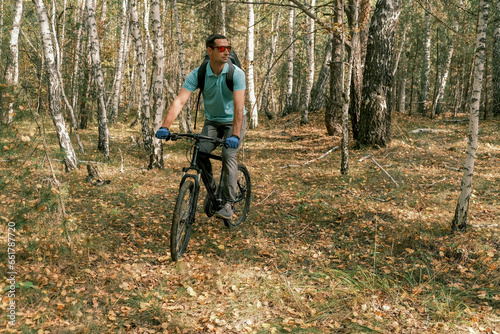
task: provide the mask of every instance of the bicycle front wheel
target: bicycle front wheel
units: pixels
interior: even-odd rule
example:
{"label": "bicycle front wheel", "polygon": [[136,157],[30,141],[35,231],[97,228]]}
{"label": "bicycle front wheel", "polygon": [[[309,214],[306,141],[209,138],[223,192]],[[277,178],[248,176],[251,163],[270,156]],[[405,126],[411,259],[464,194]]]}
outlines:
{"label": "bicycle front wheel", "polygon": [[244,165],[240,164],[239,163],[238,167],[237,194],[235,203],[233,205],[233,209],[234,213],[232,219],[224,219],[224,222],[227,227],[234,227],[239,225],[244,222],[249,211],[251,199],[251,184],[250,175],[248,169]]}
{"label": "bicycle front wheel", "polygon": [[173,215],[170,239],[171,245],[171,254],[172,260],[176,261],[181,258],[186,250],[192,231],[192,224],[194,221],[194,207],[193,203],[195,195],[195,184],[190,180],[186,180],[182,185],[179,191]]}

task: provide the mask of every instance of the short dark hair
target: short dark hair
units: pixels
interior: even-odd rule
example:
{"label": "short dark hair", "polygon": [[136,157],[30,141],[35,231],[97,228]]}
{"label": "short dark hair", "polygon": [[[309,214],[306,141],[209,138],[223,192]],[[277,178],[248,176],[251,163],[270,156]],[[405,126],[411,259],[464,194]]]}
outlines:
{"label": "short dark hair", "polygon": [[206,47],[211,47],[211,48],[215,46],[215,40],[218,39],[227,39],[224,35],[220,34],[211,34],[206,40]]}

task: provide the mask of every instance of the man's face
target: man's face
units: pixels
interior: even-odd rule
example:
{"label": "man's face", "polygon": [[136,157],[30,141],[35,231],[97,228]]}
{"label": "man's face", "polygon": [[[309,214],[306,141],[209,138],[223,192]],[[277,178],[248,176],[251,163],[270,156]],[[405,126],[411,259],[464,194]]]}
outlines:
{"label": "man's face", "polygon": [[[215,46],[211,48],[212,47],[207,47],[207,51],[212,62],[222,63],[226,63],[228,59],[230,46],[227,40],[225,39],[216,39],[215,42]],[[220,49],[225,49],[221,52]]]}

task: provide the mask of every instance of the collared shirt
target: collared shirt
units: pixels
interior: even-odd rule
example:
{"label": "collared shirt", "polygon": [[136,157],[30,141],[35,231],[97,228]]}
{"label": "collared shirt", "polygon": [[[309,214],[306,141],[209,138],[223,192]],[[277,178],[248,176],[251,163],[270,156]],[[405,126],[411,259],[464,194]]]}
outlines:
{"label": "collared shirt", "polygon": [[[218,77],[213,72],[209,63],[208,62],[205,77],[205,86],[202,94],[203,98],[205,113],[205,119],[221,123],[232,122],[234,117],[233,92],[228,89],[226,83],[226,77],[229,67],[227,63],[224,66],[222,71]],[[233,86],[233,91],[244,90],[246,87],[245,75],[243,70],[234,65]],[[197,67],[188,75],[182,87],[191,92],[194,92],[198,87],[198,73],[199,67]],[[247,112],[244,108],[244,115]]]}

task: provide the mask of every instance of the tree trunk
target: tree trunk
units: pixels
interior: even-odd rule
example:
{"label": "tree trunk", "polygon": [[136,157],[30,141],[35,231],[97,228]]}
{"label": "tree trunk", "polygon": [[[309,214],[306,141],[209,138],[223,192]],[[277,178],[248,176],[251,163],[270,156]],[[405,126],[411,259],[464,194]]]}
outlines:
{"label": "tree trunk", "polygon": [[407,73],[409,52],[405,51],[402,56],[401,61],[401,77],[398,98],[398,108],[397,108],[400,113],[405,113],[406,105],[406,93]]}
{"label": "tree trunk", "polygon": [[332,45],[334,37],[333,34],[329,34],[326,42],[325,55],[324,60],[315,85],[311,92],[311,101],[309,107],[309,112],[314,112],[320,110],[324,108],[326,104],[326,92],[328,85],[330,74],[330,64],[332,57]]}
{"label": "tree trunk", "polygon": [[463,176],[461,184],[461,190],[456,208],[454,217],[452,221],[452,229],[466,230],[467,220],[470,198],[472,189],[472,179],[474,171],[474,166],[478,142],[479,105],[481,98],[481,92],[486,54],[485,50],[486,46],[486,33],[487,29],[489,5],[488,0],[480,0],[479,9],[479,17],[476,41],[476,50],[474,64],[474,74],[472,88],[472,94],[470,106],[470,115],[468,144]]}
{"label": "tree trunk", "polygon": [[370,26],[370,42],[367,49],[366,61],[363,81],[364,85],[361,105],[359,143],[374,146],[385,146],[390,140],[390,135],[391,117],[390,110],[387,106],[387,94],[392,84],[391,69],[395,29],[398,21],[401,10],[401,0],[378,0]]}
{"label": "tree trunk", "polygon": [[[431,118],[435,118],[435,116],[439,113],[441,109],[440,105],[442,101],[447,83],[448,79],[451,62],[453,57],[454,49],[454,43],[455,35],[453,32],[450,39],[447,57],[444,66],[442,70],[442,74],[440,78],[440,82],[438,90],[432,106]],[[453,30],[458,31],[459,27],[458,17],[455,17],[453,24]],[[461,1],[459,1],[461,6]]]}
{"label": "tree trunk", "polygon": [[294,23],[295,11],[293,6],[291,6],[289,11],[288,40],[289,45],[287,63],[287,84],[285,98],[285,105],[283,109],[283,116],[287,115],[293,111],[293,83],[294,67],[293,69],[294,61],[294,55],[295,51],[294,44]]}
{"label": "tree trunk", "polygon": [[[76,36],[76,44],[74,53],[73,66],[72,80],[71,84],[72,90],[72,106],[75,111],[77,110],[78,101],[80,84],[80,76],[81,76],[79,72],[80,68],[80,64],[81,50],[82,46],[81,37],[85,19],[85,0],[82,0],[82,2],[79,13],[77,16],[78,18],[77,24],[78,28]],[[83,82],[85,83],[89,82],[84,80]]]}
{"label": "tree trunk", "polygon": [[428,10],[425,13],[424,49],[423,52],[424,58],[422,67],[421,78],[421,86],[419,102],[418,107],[418,112],[422,114],[426,114],[429,102],[429,80],[431,68],[431,23],[432,19]]}
{"label": "tree trunk", "polygon": [[112,91],[106,105],[109,112],[109,116],[110,122],[116,122],[118,118],[121,95],[121,89],[125,67],[127,52],[127,42],[129,30],[128,10],[127,12],[128,4],[128,0],[123,0],[121,10],[120,35],[119,46],[116,59],[115,70],[115,76]]}
{"label": "tree trunk", "polygon": [[[186,75],[184,60],[183,41],[179,23],[179,17],[177,7],[177,1],[175,0],[173,2],[174,10],[175,22],[178,40],[179,50],[179,58],[181,74],[182,82],[184,82]],[[186,103],[186,111],[181,111],[179,116],[179,120],[181,132],[191,132],[191,108],[190,103]]]}
{"label": "tree trunk", "polygon": [[[307,124],[309,120],[308,119],[309,106],[311,97],[311,93],[314,82],[314,69],[315,61],[314,46],[315,40],[314,36],[315,28],[315,20],[307,16],[306,20],[308,27],[308,32],[306,36],[307,62],[308,62],[306,83],[305,88],[304,96],[302,104],[302,111],[301,124]],[[311,11],[314,15],[315,0],[311,0]]]}
{"label": "tree trunk", "polygon": [[[279,32],[279,24],[281,11],[279,11],[276,17],[276,21],[272,25],[272,30],[270,44],[270,51],[267,69],[267,74],[264,80],[263,87],[262,91],[261,108],[269,119],[275,119],[276,115],[275,111],[269,108],[269,97],[272,84],[272,77],[271,75],[274,58],[274,56],[276,49]],[[274,21],[274,17],[272,20]]]}
{"label": "tree trunk", "polygon": [[61,95],[58,75],[56,68],[54,51],[47,12],[42,0],[33,0],[38,17],[42,39],[45,62],[48,74],[49,104],[51,116],[54,124],[61,149],[64,155],[64,160],[67,173],[77,168],[77,158],[68,133],[61,108]]}
{"label": "tree trunk", "polygon": [[[351,83],[351,93],[349,113],[350,115],[353,139],[357,140],[359,136],[359,124],[363,83],[363,71],[366,55],[368,37],[371,8],[370,0],[360,0],[359,21],[359,29],[360,31],[359,35],[353,35],[352,38],[351,43],[358,43],[359,46],[353,55],[353,71]],[[351,7],[355,5],[353,0],[348,0]],[[359,38],[359,44],[355,39]]]}
{"label": "tree trunk", "polygon": [[139,80],[139,85],[141,93],[141,107],[140,107],[142,131],[145,150],[149,155],[151,151],[152,139],[150,127],[150,100],[147,83],[146,62],[146,56],[144,53],[138,18],[137,4],[137,0],[131,0],[130,5],[130,10],[131,20],[130,25],[134,43],[136,48],[137,64],[137,72]]}
{"label": "tree trunk", "polygon": [[225,14],[223,9],[222,1],[218,0],[209,0],[209,5],[208,3],[207,11],[209,14],[209,31],[213,34],[224,34],[226,30],[225,27]]}
{"label": "tree trunk", "polygon": [[98,150],[103,153],[107,160],[109,157],[109,134],[105,100],[105,87],[104,80],[100,58],[100,47],[93,0],[86,0],[87,12],[87,16],[88,32],[90,40],[90,54],[91,54],[94,79],[96,84],[98,111],[98,130],[99,134],[98,143]]}
{"label": "tree trunk", "polygon": [[[338,38],[334,38],[332,48],[332,61],[330,65],[330,97],[331,101],[327,104],[325,112],[325,124],[327,131],[327,133],[331,136],[341,132],[341,119],[339,110],[339,106],[341,109],[343,100],[342,95],[344,87],[343,86],[343,46]],[[343,26],[343,17],[341,0],[336,0],[334,7],[334,17],[333,15],[334,25],[341,27]]]}
{"label": "tree trunk", "polygon": [[[16,2],[11,33],[10,38],[9,49],[7,54],[5,76],[5,83],[15,89],[18,83],[19,73],[19,34],[21,26],[21,22],[23,9],[23,0],[17,0]],[[3,117],[7,124],[11,124],[13,120],[14,110],[13,108],[14,104],[14,100],[9,103],[8,111]]]}
{"label": "tree trunk", "polygon": [[[165,60],[163,42],[163,35],[161,23],[160,6],[159,0],[151,0],[151,23],[153,34],[153,43],[154,47],[153,60],[152,86],[153,110],[153,131],[156,132],[161,126],[163,119],[164,97],[163,81],[165,68]],[[156,168],[163,168],[164,164],[162,150],[161,140],[153,136],[152,143],[152,148],[150,156],[150,162],[149,169]]]}
{"label": "tree trunk", "polygon": [[[350,94],[352,74],[352,68],[354,61],[354,54],[358,54],[359,42],[359,37],[354,35],[359,35],[359,25],[358,21],[359,11],[359,0],[355,0],[354,5],[351,9],[352,15],[352,21],[351,28],[352,40],[347,73],[347,80],[343,80],[344,90],[344,98],[342,112],[342,134],[341,149],[342,153],[341,166],[340,170],[342,175],[346,175],[348,173],[349,165],[349,152],[348,148],[349,138],[348,124],[350,99]],[[345,54],[345,33],[343,33],[343,48],[342,54]],[[345,8],[345,0],[343,0],[343,8]]]}
{"label": "tree trunk", "polygon": [[[4,21],[4,0],[0,0],[0,41],[3,41],[3,37]],[[0,47],[0,59],[2,59],[2,47]],[[0,73],[1,73],[3,69],[1,63],[0,66]],[[1,96],[0,98],[0,103],[1,101]]]}
{"label": "tree trunk", "polygon": [[495,116],[500,116],[500,60],[499,62],[500,56],[500,0],[497,0],[496,5],[496,14],[494,39],[493,54],[492,59],[496,59],[496,61],[493,61],[492,68],[492,88],[493,94],[492,104],[493,112]]}
{"label": "tree trunk", "polygon": [[248,66],[247,73],[247,88],[248,100],[250,108],[250,123],[249,127],[253,129],[257,128],[258,124],[258,120],[257,103],[255,93],[254,68],[254,54],[255,20],[253,2],[253,0],[249,0],[247,6],[248,20],[247,55]]}

